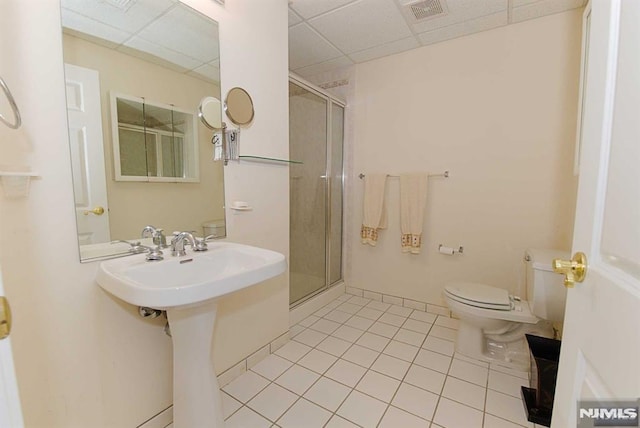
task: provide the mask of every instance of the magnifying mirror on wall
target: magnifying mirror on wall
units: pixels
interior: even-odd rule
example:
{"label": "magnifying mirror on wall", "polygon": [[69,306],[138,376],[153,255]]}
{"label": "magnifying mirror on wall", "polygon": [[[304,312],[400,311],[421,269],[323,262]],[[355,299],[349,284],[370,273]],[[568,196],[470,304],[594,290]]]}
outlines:
{"label": "magnifying mirror on wall", "polygon": [[234,87],[229,91],[225,100],[224,108],[227,116],[236,125],[240,126],[249,124],[254,119],[254,109],[253,102],[247,91],[239,87]]}
{"label": "magnifying mirror on wall", "polygon": [[213,130],[219,130],[224,127],[221,118],[221,104],[220,100],[212,96],[207,96],[202,99],[198,111],[198,115],[205,126]]}

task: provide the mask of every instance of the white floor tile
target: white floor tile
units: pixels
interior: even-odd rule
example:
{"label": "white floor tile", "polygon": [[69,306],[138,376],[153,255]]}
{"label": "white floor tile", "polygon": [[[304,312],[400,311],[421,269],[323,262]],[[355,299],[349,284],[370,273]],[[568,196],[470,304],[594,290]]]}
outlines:
{"label": "white floor tile", "polygon": [[445,428],[457,428],[461,427],[470,428],[482,428],[483,420],[483,414],[482,412],[467,406],[457,403],[446,398],[440,398],[434,419],[434,422]]}
{"label": "white floor tile", "polygon": [[273,383],[272,383],[246,404],[248,407],[272,421],[276,421],[299,397],[291,392]]}
{"label": "white floor tile", "polygon": [[332,310],[332,308],[325,306],[315,312],[314,313],[313,315],[320,317],[324,317],[327,314]]}
{"label": "white floor tile", "polygon": [[297,365],[298,364],[313,371],[322,375],[338,358],[332,355],[316,349],[312,349],[311,351],[298,361]]}
{"label": "white floor tile", "polygon": [[328,303],[328,304],[324,306],[331,309],[335,309],[338,306],[343,303],[343,302],[338,299],[336,299]]}
{"label": "white floor tile", "polygon": [[429,323],[414,319],[408,318],[405,322],[402,327],[405,329],[418,332],[418,333],[427,334],[431,329],[433,325]]}
{"label": "white floor tile", "polygon": [[406,329],[402,328],[394,335],[394,340],[409,344],[415,346],[420,347],[426,337],[426,334],[420,333]]}
{"label": "white floor tile", "polygon": [[315,315],[310,315],[310,316],[304,319],[297,324],[301,325],[305,327],[308,327],[320,319],[320,317]]}
{"label": "white floor tile", "polygon": [[320,428],[324,426],[331,417],[331,413],[324,409],[304,399],[300,399],[277,421],[277,425],[283,428]]}
{"label": "white floor tile", "polygon": [[400,381],[379,373],[369,370],[363,377],[357,385],[355,389],[380,400],[386,403],[390,402],[397,389],[400,384]]}
{"label": "white floor tile", "polygon": [[493,363],[490,364],[490,369],[514,376],[522,378],[528,380],[529,378],[529,372],[526,370],[519,370],[506,367],[499,364]]}
{"label": "white floor tile", "polygon": [[343,294],[337,298],[336,297],[335,301],[339,301],[343,302],[348,300],[353,296],[349,294],[344,293],[346,294]]}
{"label": "white floor tile", "polygon": [[225,422],[225,428],[268,428],[272,426],[272,422],[266,419],[247,407],[243,407],[235,413],[228,419]]}
{"label": "white floor tile", "polygon": [[430,369],[432,369],[442,373],[448,373],[452,358],[449,356],[435,352],[425,349],[421,349],[418,353],[414,361],[414,363]]}
{"label": "white floor tile", "polygon": [[375,427],[380,420],[386,410],[387,404],[381,401],[356,391],[352,391],[345,401],[340,407],[336,413],[346,419],[363,427]]}
{"label": "white floor tile", "polygon": [[422,348],[426,349],[446,355],[453,356],[454,352],[454,343],[450,341],[434,337],[430,337],[428,336],[422,346]]}
{"label": "white floor tile", "polygon": [[251,371],[248,371],[231,382],[224,387],[223,391],[227,393],[236,399],[243,403],[245,403],[256,395],[269,384],[268,380]]}
{"label": "white floor tile", "polygon": [[396,407],[390,406],[387,410],[380,423],[377,428],[428,428],[430,423],[426,420],[418,417]]}
{"label": "white floor tile", "polygon": [[329,335],[308,328],[308,329],[302,332],[296,336],[293,340],[304,344],[311,347],[314,347],[327,337]]}
{"label": "white floor tile", "polygon": [[301,358],[313,348],[293,340],[292,340],[277,350],[275,354],[288,360],[294,362],[298,361]]}
{"label": "white floor tile", "polygon": [[481,411],[484,411],[486,388],[448,376],[446,380],[442,393],[442,397],[446,397],[458,402],[477,409]]}
{"label": "white floor tile", "polygon": [[436,320],[437,319],[437,315],[431,313],[415,310],[410,314],[409,318],[421,321],[426,323],[433,324]]}
{"label": "white floor tile", "polygon": [[521,397],[521,386],[529,387],[529,381],[519,377],[513,376],[490,369],[489,374],[488,387],[493,390],[519,398]]}
{"label": "white floor tile", "polygon": [[363,306],[353,304],[348,302],[340,305],[341,306],[336,307],[336,309],[353,315],[354,314],[358,312],[362,307]]}
{"label": "white floor tile", "polygon": [[325,373],[325,376],[336,381],[353,388],[363,376],[366,371],[365,368],[350,362],[340,359]]}
{"label": "white floor tile", "polygon": [[416,355],[419,349],[418,347],[406,344],[398,341],[392,340],[387,346],[383,352],[388,355],[393,356],[400,359],[411,362]]}
{"label": "white floor tile", "polygon": [[304,395],[305,398],[318,405],[334,413],[351,391],[351,388],[348,387],[325,377],[321,377]]}
{"label": "white floor tile", "polygon": [[413,414],[428,420],[432,420],[438,399],[438,395],[402,382],[391,404],[394,406]]}
{"label": "white floor tile", "polygon": [[332,336],[328,336],[325,340],[318,344],[316,348],[320,350],[328,353],[337,357],[340,357],[352,344],[352,343]]}
{"label": "white floor tile", "polygon": [[[522,426],[505,420],[492,415],[485,412],[484,419],[484,428],[522,428]],[[531,425],[526,425],[529,426]]]}
{"label": "white floor tile", "polygon": [[300,333],[306,329],[305,327],[298,324],[297,324],[289,328],[290,338],[292,338],[296,336],[296,335]]}
{"label": "white floor tile", "polygon": [[341,324],[327,319],[320,319],[310,326],[309,328],[320,332],[326,334],[330,334],[334,332],[338,328],[342,325]]}
{"label": "white floor tile", "polygon": [[391,340],[385,337],[377,335],[369,332],[365,332],[355,343],[359,345],[379,352],[381,352]]}
{"label": "white floor tile", "polygon": [[279,376],[290,367],[294,364],[292,362],[275,354],[271,354],[265,358],[257,364],[251,368],[251,370],[270,380],[273,380]]}
{"label": "white floor tile", "polygon": [[399,329],[399,327],[394,326],[380,322],[376,322],[370,327],[368,331],[372,333],[380,335],[388,338],[392,338],[396,334]]}
{"label": "white floor tile", "polygon": [[277,384],[299,395],[303,395],[306,390],[321,376],[303,367],[296,365],[294,365],[278,378],[275,381]]}
{"label": "white floor tile", "polygon": [[348,326],[362,330],[367,330],[374,322],[373,320],[356,315],[353,316],[353,317],[346,321],[344,325]]}
{"label": "white floor tile", "polygon": [[346,325],[342,325],[342,326],[332,333],[332,335],[341,339],[354,343],[363,333],[363,331]]}
{"label": "white floor tile", "polygon": [[478,385],[484,387],[487,385],[488,369],[463,361],[454,358],[449,371],[449,375]]}
{"label": "white floor tile", "polygon": [[442,373],[413,364],[408,371],[404,379],[405,382],[410,384],[437,394],[439,395],[442,391],[446,376]]}
{"label": "white floor tile", "polygon": [[355,314],[359,316],[376,321],[384,312],[382,311],[367,307],[363,307],[360,311]]}
{"label": "white floor tile", "polygon": [[432,336],[447,340],[454,341],[456,340],[457,330],[437,325],[434,325],[429,332],[429,336]]}
{"label": "white floor tile", "polygon": [[343,354],[341,358],[364,367],[369,368],[373,363],[376,359],[380,353],[376,351],[358,345],[354,345]]}
{"label": "white floor tile", "polygon": [[398,327],[402,326],[405,321],[408,318],[386,312],[378,320],[378,321]]}
{"label": "white floor tile", "polygon": [[383,354],[381,354],[370,368],[373,370],[399,380],[402,380],[407,372],[411,364],[409,362],[393,357]]}
{"label": "white floor tile", "polygon": [[522,402],[519,398],[514,397],[491,390],[487,390],[487,395],[485,411],[496,416],[521,425],[529,426],[529,422],[527,420]]}
{"label": "white floor tile", "polygon": [[386,311],[391,305],[392,304],[382,302],[380,301],[371,301],[371,302],[367,304],[367,307],[378,310],[382,311]]}
{"label": "white floor tile", "polygon": [[229,418],[235,411],[242,407],[242,403],[232,397],[223,391],[221,394],[222,399],[223,415],[225,419]]}
{"label": "white floor tile", "polygon": [[444,316],[438,316],[435,322],[435,324],[441,326],[454,329],[458,329],[459,327],[459,320],[457,319],[452,318]]}
{"label": "white floor tile", "polygon": [[392,305],[392,306],[388,308],[386,312],[389,313],[403,317],[408,317],[413,311],[413,309],[405,307],[394,305]]}
{"label": "white floor tile", "polygon": [[335,414],[325,426],[325,428],[360,428],[356,425],[339,416],[336,415]]}
{"label": "white floor tile", "polygon": [[323,317],[325,318],[335,322],[341,323],[341,324],[348,320],[352,315],[338,310],[333,310]]}
{"label": "white floor tile", "polygon": [[483,361],[473,358],[467,356],[457,352],[454,353],[454,358],[474,364],[482,367],[489,368],[489,363],[485,361]]}

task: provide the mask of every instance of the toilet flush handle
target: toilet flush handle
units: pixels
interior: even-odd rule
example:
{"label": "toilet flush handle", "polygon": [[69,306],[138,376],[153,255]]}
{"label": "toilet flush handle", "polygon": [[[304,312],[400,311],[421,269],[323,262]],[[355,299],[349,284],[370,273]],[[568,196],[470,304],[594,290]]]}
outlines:
{"label": "toilet flush handle", "polygon": [[564,286],[572,289],[576,282],[582,282],[586,276],[587,270],[587,259],[585,254],[581,252],[577,252],[571,260],[554,259],[552,263],[553,271],[557,273],[565,275]]}

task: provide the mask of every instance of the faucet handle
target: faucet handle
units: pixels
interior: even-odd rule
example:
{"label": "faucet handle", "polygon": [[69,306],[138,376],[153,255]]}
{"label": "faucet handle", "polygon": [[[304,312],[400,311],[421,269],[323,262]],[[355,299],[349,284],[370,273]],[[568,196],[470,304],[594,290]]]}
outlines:
{"label": "faucet handle", "polygon": [[167,248],[166,238],[163,233],[163,229],[159,228],[156,228],[152,225],[148,225],[143,228],[141,235],[142,238],[151,237],[153,244],[162,248]]}
{"label": "faucet handle", "polygon": [[142,244],[138,241],[132,242],[124,240],[116,240],[110,242],[110,244],[121,243],[125,243],[130,245],[129,252],[133,254],[147,253],[146,260],[149,261],[158,261],[163,260],[163,255],[161,246],[150,247]]}
{"label": "faucet handle", "polygon": [[207,251],[208,249],[207,241],[211,239],[216,237],[216,235],[208,235],[208,236],[201,238],[194,238],[195,240],[195,245],[193,249],[195,251]]}

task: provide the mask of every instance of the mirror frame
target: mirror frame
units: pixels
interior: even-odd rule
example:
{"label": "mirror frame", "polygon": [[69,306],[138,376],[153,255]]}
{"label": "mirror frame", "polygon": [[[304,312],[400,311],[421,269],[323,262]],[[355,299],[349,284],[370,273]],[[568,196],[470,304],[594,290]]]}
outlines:
{"label": "mirror frame", "polygon": [[[228,91],[224,104],[224,111],[231,122],[239,126],[250,124],[254,118],[255,114],[254,106],[252,98],[246,90],[240,87],[234,87]],[[246,110],[250,110],[250,116],[247,120],[242,120],[241,117],[246,114]],[[242,97],[237,100],[238,96]]]}

